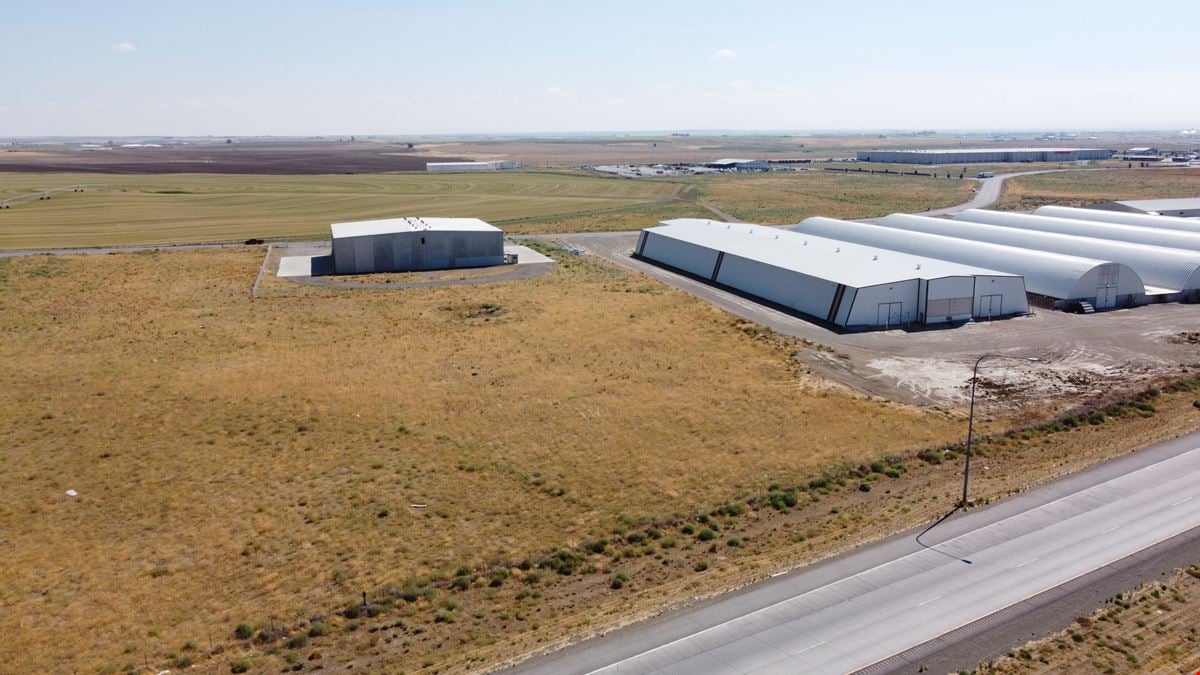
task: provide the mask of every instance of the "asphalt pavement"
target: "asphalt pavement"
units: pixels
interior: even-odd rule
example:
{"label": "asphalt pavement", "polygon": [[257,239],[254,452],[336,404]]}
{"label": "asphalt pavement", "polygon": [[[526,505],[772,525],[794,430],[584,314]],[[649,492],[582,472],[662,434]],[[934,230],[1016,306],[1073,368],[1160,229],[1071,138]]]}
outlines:
{"label": "asphalt pavement", "polygon": [[[943,649],[967,628],[993,615],[1033,610],[1037,598],[1153,548],[1175,543],[1191,554],[1200,517],[1200,432],[1150,447],[994,505],[953,516],[929,529],[915,530],[818,565],[796,571],[704,603],[536,658],[515,669],[520,673],[809,673],[884,672],[908,666],[917,671],[922,646],[936,640]],[[965,668],[988,655],[960,653]]]}

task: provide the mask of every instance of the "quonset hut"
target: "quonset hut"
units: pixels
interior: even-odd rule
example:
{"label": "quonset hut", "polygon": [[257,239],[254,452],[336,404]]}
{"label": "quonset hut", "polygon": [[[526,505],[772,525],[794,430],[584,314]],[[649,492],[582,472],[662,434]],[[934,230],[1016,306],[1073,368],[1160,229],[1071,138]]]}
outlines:
{"label": "quonset hut", "polygon": [[1175,230],[1169,230],[1095,221],[1079,220],[1030,214],[976,209],[968,209],[955,215],[955,219],[1026,230],[1055,233],[1195,251],[1200,250],[1200,231],[1191,233]]}
{"label": "quonset hut", "polygon": [[1200,233],[1200,220],[1181,217],[1112,211],[1094,209],[1053,206],[1041,206],[1032,213],[1036,215],[1067,218],[1153,228]]}
{"label": "quonset hut", "polygon": [[331,224],[334,271],[338,274],[355,274],[479,267],[504,264],[503,233],[497,228],[481,220],[473,218],[437,218],[404,217]]}
{"label": "quonset hut", "polygon": [[1022,275],[1027,290],[1050,300],[1054,307],[1066,307],[1070,302],[1087,301],[1101,309],[1145,303],[1145,287],[1136,273],[1127,266],[1107,261],[924,233],[907,231],[865,223],[813,217],[793,226],[795,231],[938,259],[991,268]]}
{"label": "quonset hut", "polygon": [[700,219],[675,219],[641,231],[634,255],[847,329],[856,330],[912,324],[930,324],[1027,314],[1028,310],[1023,279],[1018,275],[750,224],[717,222]]}

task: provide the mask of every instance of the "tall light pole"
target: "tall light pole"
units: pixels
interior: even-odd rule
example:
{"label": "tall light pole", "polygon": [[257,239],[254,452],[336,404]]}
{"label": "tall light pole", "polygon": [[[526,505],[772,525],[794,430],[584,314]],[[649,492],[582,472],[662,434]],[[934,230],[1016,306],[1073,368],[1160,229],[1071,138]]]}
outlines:
{"label": "tall light pole", "polygon": [[986,359],[1007,359],[1020,360],[1035,364],[1039,359],[1035,357],[1022,357],[989,353],[981,356],[975,361],[971,382],[971,388],[967,437],[963,483],[962,499],[959,505],[965,509],[968,504],[969,474],[972,454],[973,430],[973,418],[975,403],[975,396],[978,372],[980,364]]}

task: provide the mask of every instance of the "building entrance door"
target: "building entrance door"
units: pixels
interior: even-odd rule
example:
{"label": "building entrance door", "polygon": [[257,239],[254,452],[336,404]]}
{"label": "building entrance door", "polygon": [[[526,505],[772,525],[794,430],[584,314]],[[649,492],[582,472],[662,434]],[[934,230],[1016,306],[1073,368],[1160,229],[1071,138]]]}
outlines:
{"label": "building entrance door", "polygon": [[901,324],[903,320],[901,302],[892,302],[890,303],[879,303],[877,313],[877,325],[888,327],[896,326]]}
{"label": "building entrance door", "polygon": [[1002,300],[1003,296],[1000,294],[993,294],[991,295],[983,295],[980,299],[980,317],[990,318],[1002,315]]}

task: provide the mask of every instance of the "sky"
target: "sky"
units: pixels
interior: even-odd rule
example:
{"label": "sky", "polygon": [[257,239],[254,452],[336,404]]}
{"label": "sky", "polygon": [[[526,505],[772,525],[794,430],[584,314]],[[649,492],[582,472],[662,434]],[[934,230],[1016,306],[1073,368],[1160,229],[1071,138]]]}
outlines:
{"label": "sky", "polygon": [[1180,129],[1200,126],[1200,59],[1197,54],[1200,2],[1190,0],[928,2],[707,0],[438,2],[210,0],[203,2],[50,2],[5,0],[0,54],[6,76],[0,88],[0,137],[58,135],[390,135],[724,129],[741,131],[893,129],[982,130]]}

